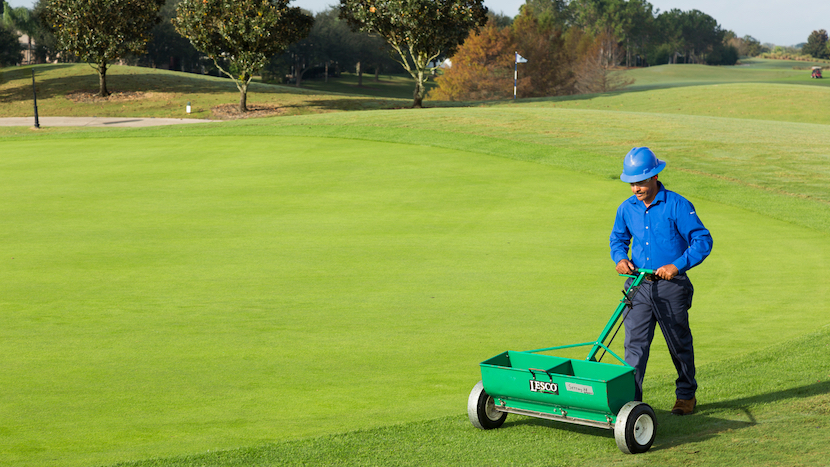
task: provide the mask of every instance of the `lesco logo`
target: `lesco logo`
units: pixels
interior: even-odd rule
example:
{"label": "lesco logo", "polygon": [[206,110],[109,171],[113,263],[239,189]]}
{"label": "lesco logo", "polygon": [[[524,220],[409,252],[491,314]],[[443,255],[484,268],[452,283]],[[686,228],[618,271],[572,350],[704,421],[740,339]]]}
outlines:
{"label": "lesco logo", "polygon": [[549,394],[558,395],[558,384],[551,382],[546,382],[534,380],[529,380],[530,388],[530,392],[539,392]]}

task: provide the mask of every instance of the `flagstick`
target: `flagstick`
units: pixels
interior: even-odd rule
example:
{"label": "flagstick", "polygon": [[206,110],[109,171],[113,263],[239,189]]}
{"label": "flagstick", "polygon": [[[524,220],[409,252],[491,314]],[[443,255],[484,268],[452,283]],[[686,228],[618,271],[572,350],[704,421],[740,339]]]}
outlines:
{"label": "flagstick", "polygon": [[517,74],[518,56],[518,52],[515,52],[514,73],[514,90],[513,95],[514,101],[516,100],[517,92]]}

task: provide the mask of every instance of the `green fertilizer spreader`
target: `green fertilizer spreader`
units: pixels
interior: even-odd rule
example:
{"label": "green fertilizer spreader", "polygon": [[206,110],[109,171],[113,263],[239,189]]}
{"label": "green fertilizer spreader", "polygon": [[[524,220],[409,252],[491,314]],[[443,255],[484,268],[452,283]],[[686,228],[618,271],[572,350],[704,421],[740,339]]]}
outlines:
{"label": "green fertilizer spreader", "polygon": [[[493,429],[501,426],[509,413],[614,430],[616,443],[623,452],[631,454],[646,452],[654,442],[656,430],[655,413],[649,405],[635,400],[635,369],[608,348],[612,342],[605,343],[615,326],[627,310],[646,275],[653,274],[652,270],[640,269],[631,275],[624,275],[633,279],[612,316],[596,341],[525,351],[506,351],[480,363],[482,379],[473,389],[468,400],[468,415],[472,424],[479,429]],[[591,348],[586,359],[582,360],[552,356],[539,353],[584,346]],[[608,352],[622,364],[602,363],[601,358]]]}

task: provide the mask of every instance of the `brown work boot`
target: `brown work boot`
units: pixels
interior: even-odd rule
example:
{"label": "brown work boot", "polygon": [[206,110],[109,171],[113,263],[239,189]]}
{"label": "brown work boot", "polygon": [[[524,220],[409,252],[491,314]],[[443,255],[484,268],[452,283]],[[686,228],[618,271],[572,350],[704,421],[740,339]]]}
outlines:
{"label": "brown work boot", "polygon": [[693,413],[697,402],[695,396],[690,400],[677,399],[671,413],[677,415],[687,415]]}

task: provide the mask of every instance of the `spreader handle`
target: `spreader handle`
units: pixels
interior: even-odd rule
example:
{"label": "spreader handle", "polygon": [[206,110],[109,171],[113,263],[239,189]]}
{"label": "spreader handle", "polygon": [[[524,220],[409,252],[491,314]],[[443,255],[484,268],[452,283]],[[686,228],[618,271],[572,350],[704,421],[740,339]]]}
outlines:
{"label": "spreader handle", "polygon": [[603,343],[610,334],[614,326],[620,318],[623,312],[630,302],[629,301],[628,293],[638,287],[647,274],[653,274],[654,270],[642,268],[635,269],[636,275],[628,274],[620,274],[620,276],[629,277],[633,279],[628,286],[628,290],[622,290],[627,300],[622,300],[608,322],[590,351],[586,359],[588,361],[597,361],[597,354],[603,347]]}

